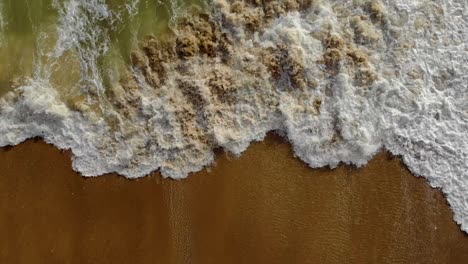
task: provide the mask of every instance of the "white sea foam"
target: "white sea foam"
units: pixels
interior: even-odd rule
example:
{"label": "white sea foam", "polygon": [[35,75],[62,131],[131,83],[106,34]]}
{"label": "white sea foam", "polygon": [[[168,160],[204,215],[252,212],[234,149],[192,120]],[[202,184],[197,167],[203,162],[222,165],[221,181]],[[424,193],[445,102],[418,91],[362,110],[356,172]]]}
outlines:
{"label": "white sea foam", "polygon": [[68,0],[63,3],[55,2],[54,6],[59,10],[60,16],[58,23],[58,32],[59,38],[53,54],[56,58],[62,57],[63,53],[69,50],[73,50],[77,53],[80,63],[82,75],[82,80],[85,84],[87,89],[91,87],[95,89],[97,94],[101,95],[105,90],[102,84],[102,78],[97,66],[98,58],[108,51],[109,39],[108,33],[111,29],[114,16],[103,0],[88,0],[84,1],[76,0]]}
{"label": "white sea foam", "polygon": [[[117,108],[106,108],[106,116],[87,112],[83,113],[69,109],[46,77],[40,76],[0,99],[0,146],[15,145],[28,138],[39,136],[62,149],[71,149],[73,153],[73,168],[86,176],[95,176],[114,171],[131,178],[143,176],[158,168],[165,177],[184,178],[188,173],[200,170],[214,161],[213,147],[220,147],[240,155],[252,141],[260,140],[271,130],[280,131],[291,143],[297,156],[312,167],[335,166],[342,162],[362,166],[379,150],[386,149],[401,157],[410,170],[416,175],[425,177],[431,185],[443,190],[454,213],[454,218],[464,231],[468,232],[468,41],[468,4],[465,0],[427,1],[386,0],[381,2],[386,21],[380,29],[369,28],[363,37],[373,38],[373,45],[356,44],[356,48],[366,51],[369,63],[368,67],[376,76],[376,80],[364,88],[357,85],[349,69],[345,67],[331,77],[324,75],[325,67],[320,61],[325,51],[321,39],[313,34],[326,28],[336,36],[346,36],[352,29],[349,15],[337,14],[337,4],[358,14],[364,10],[354,7],[352,1],[324,1],[311,12],[290,12],[276,19],[263,30],[251,35],[240,27],[224,28],[224,32],[233,32],[235,55],[230,65],[222,64],[219,59],[195,58],[184,64],[187,68],[183,75],[169,64],[166,83],[156,90],[149,84],[141,70],[134,67],[130,69],[138,83],[138,94],[131,95],[139,99],[138,116],[123,117]],[[60,7],[59,36],[54,55],[59,58],[64,51],[72,49],[79,54],[83,73],[104,96],[104,89],[96,61],[106,52],[108,43],[106,28],[100,22],[113,19],[104,1],[94,0],[78,1],[70,0]],[[317,80],[315,89],[295,90],[288,88],[293,80],[285,76],[279,83],[271,82],[266,68],[259,63],[258,50],[286,46],[290,54],[302,60],[304,80]],[[186,95],[179,87],[181,81],[190,82],[203,104],[194,110],[195,121],[188,124],[211,140],[208,148],[198,141],[187,138],[177,115],[187,106]],[[212,95],[208,83],[213,70],[234,77],[237,101],[234,105],[220,104]],[[228,2],[216,0],[214,16],[221,15],[228,22],[237,24],[235,15],[229,17]],[[118,129],[111,128],[106,120],[110,115],[119,121]],[[116,85],[117,96],[126,97],[126,90]],[[277,104],[264,103],[265,98],[272,98]],[[314,111],[314,104],[318,99],[322,103]]]}
{"label": "white sea foam", "polygon": [[4,32],[6,28],[7,24],[7,23],[4,17],[4,3],[2,2],[0,2],[0,48],[3,44],[4,40]]}

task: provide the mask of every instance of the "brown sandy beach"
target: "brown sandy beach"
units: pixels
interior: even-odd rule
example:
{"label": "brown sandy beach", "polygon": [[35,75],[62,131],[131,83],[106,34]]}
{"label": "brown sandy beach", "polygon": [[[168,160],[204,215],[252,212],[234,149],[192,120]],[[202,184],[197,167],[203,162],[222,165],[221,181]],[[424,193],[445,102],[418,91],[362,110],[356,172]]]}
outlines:
{"label": "brown sandy beach", "polygon": [[220,152],[214,166],[181,181],[162,179],[158,174],[132,181],[115,175],[95,178],[83,178],[71,170],[70,156],[38,140],[31,140],[12,148],[2,148],[0,152],[0,263],[468,263],[468,236],[462,232],[452,219],[452,214],[441,192],[429,187],[424,179],[413,177],[399,160],[386,153],[379,154],[365,167],[359,169],[343,166],[334,170],[312,169],[293,157],[289,144],[270,134],[264,142],[253,144],[239,159]]}

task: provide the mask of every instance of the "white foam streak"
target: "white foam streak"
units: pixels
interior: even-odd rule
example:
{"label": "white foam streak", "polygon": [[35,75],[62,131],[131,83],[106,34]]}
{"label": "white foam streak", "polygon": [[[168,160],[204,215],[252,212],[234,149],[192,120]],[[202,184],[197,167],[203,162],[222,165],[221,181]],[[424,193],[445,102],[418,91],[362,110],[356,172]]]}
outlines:
{"label": "white foam streak", "polygon": [[54,5],[59,11],[60,15],[58,29],[59,38],[54,51],[54,57],[59,58],[66,51],[72,50],[76,52],[80,61],[82,76],[82,81],[84,84],[84,89],[90,89],[99,95],[103,95],[105,88],[103,87],[101,74],[97,65],[99,57],[106,53],[109,48],[109,30],[112,30],[113,14],[103,0],[67,0],[64,4],[60,4],[56,1]]}
{"label": "white foam streak", "polygon": [[4,46],[3,45],[4,39],[4,32],[6,28],[7,24],[4,17],[4,5],[3,0],[0,0],[0,47]]}
{"label": "white foam streak", "polygon": [[131,0],[131,3],[126,3],[125,6],[129,15],[133,17],[133,16],[137,15],[138,11],[138,5],[140,4],[140,0]]}

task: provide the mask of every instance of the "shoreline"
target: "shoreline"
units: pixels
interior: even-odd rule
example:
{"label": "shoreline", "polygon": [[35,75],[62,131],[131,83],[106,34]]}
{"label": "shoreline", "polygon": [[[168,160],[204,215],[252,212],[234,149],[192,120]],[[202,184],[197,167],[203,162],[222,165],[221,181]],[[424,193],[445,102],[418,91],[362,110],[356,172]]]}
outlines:
{"label": "shoreline", "polygon": [[157,260],[163,263],[183,263],[190,260],[194,263],[243,263],[247,262],[264,263],[314,263],[359,263],[370,260],[380,263],[457,263],[468,258],[468,235],[462,232],[453,220],[453,215],[441,191],[430,187],[424,178],[412,176],[399,159],[383,152],[375,156],[366,166],[359,168],[341,165],[335,169],[312,169],[294,156],[290,145],[278,136],[269,134],[264,141],[254,143],[237,159],[218,150],[215,164],[182,180],[163,179],[157,172],[140,179],[129,180],[114,174],[90,178],[82,177],[72,170],[70,156],[40,140],[29,140],[17,146],[0,149],[0,233],[6,234],[0,242],[0,261],[7,263],[53,263],[67,260],[71,263],[85,263],[95,261],[152,263]]}

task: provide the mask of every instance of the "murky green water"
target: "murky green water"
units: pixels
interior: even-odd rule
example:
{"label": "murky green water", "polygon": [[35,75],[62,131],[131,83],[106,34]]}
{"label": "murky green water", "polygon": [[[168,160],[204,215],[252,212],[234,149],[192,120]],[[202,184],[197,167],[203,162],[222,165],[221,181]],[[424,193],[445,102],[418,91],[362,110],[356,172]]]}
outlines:
{"label": "murky green water", "polygon": [[0,6],[1,14],[0,61],[0,92],[4,92],[10,88],[11,84],[16,79],[23,76],[31,77],[33,73],[34,63],[37,59],[38,42],[43,38],[48,38],[43,34],[48,34],[52,33],[51,28],[57,19],[57,12],[52,7],[50,0],[2,0]]}
{"label": "murky green water", "polygon": [[[0,96],[13,89],[21,83],[24,77],[46,79],[64,96],[78,95],[83,87],[91,84],[90,79],[101,83],[104,87],[115,81],[118,76],[119,69],[128,66],[131,51],[137,47],[139,42],[150,36],[164,38],[171,34],[171,24],[188,10],[195,6],[202,7],[201,1],[197,0],[179,1],[161,0],[0,0]],[[57,53],[61,34],[70,34],[64,42],[67,49]],[[104,46],[105,49],[98,51],[98,56],[90,55],[94,50],[96,46]],[[108,14],[107,18],[101,18],[102,14]],[[87,34],[91,36],[83,37],[79,34]],[[67,28],[62,25],[71,22]]]}

